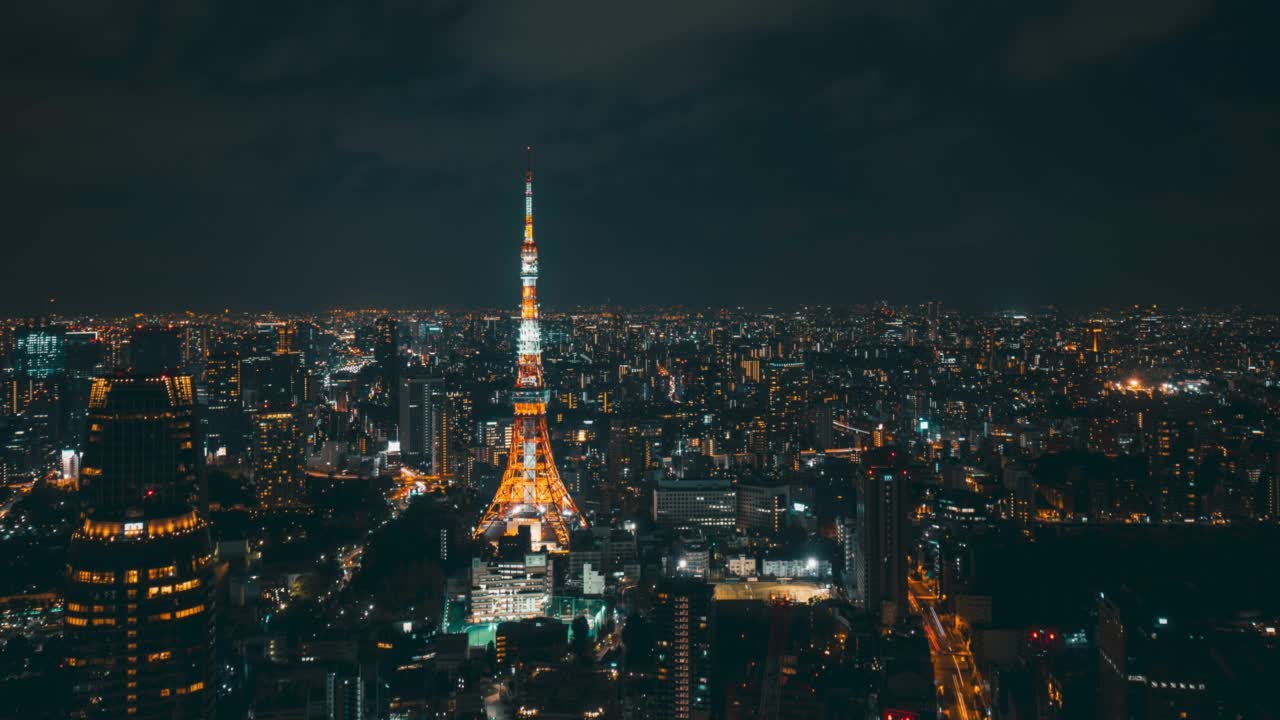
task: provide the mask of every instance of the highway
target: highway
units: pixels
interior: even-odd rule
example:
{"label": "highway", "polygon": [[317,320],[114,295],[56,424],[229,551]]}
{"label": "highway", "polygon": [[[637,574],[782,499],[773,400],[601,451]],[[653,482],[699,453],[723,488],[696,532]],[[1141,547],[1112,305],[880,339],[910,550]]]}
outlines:
{"label": "highway", "polygon": [[990,715],[983,696],[983,684],[966,641],[962,640],[956,632],[948,630],[949,624],[943,621],[936,608],[937,597],[924,582],[910,580],[909,585],[909,599],[912,611],[921,615],[932,653],[936,685],[941,688],[942,706],[951,720],[984,720]]}

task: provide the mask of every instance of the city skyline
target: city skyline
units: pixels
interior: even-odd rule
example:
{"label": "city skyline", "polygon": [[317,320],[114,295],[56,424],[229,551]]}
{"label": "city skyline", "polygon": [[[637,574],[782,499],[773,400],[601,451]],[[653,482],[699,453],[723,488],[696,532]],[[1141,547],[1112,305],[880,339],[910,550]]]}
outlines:
{"label": "city skyline", "polygon": [[[935,298],[967,310],[1044,303],[1275,303],[1267,286],[1277,224],[1267,193],[1277,163],[1275,91],[1264,70],[1277,53],[1266,32],[1273,8],[1127,0],[1121,3],[1020,4],[977,14],[947,3],[659,4],[644,20],[582,2],[535,10],[449,3],[353,10],[338,4],[253,11],[255,30],[235,3],[186,14],[175,8],[143,16],[124,6],[80,16],[50,4],[18,9],[4,36],[14,61],[0,71],[15,89],[14,126],[2,141],[12,161],[3,174],[13,267],[34,267],[49,249],[61,256],[54,288],[34,273],[13,273],[0,290],[0,313],[33,314],[53,295],[67,311],[119,309],[465,305],[508,306],[506,279],[519,272],[507,247],[523,146],[535,145],[548,198],[541,208],[549,306],[666,301],[705,305],[871,302]],[[354,262],[367,263],[373,282],[354,282],[345,272]],[[596,38],[580,45],[562,42],[566,33]]]}
{"label": "city skyline", "polygon": [[1265,67],[1280,66],[1275,10],[1200,0],[1036,0],[980,9],[954,0],[660,0],[642,5],[433,0],[253,4],[226,2],[22,6],[0,24],[0,75],[16,104],[0,186],[9,233],[0,281],[0,717],[317,720],[1276,720],[1280,652],[1280,574],[1268,571],[1280,542],[1280,306],[1270,284],[1280,253],[1269,187],[1280,161],[1280,92]]}

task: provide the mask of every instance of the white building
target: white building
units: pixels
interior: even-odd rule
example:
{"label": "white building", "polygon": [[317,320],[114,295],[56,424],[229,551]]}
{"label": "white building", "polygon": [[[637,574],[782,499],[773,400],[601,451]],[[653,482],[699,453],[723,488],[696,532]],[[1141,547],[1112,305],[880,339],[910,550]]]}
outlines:
{"label": "white building", "polygon": [[552,580],[547,555],[542,553],[530,553],[517,560],[508,559],[486,562],[473,558],[469,593],[470,623],[490,623],[544,616],[551,604]]}
{"label": "white building", "polygon": [[602,572],[597,572],[593,567],[591,563],[584,563],[583,570],[583,581],[582,586],[584,595],[589,596],[598,596],[604,594],[605,584],[605,578]]}
{"label": "white building", "polygon": [[745,555],[739,555],[737,556],[728,558],[728,565],[727,570],[730,575],[740,577],[752,577],[757,575],[758,565],[756,558]]}
{"label": "white building", "polygon": [[675,480],[671,481],[660,481],[654,492],[652,514],[653,520],[660,526],[679,529],[708,528],[732,529],[735,525],[737,512],[737,491],[728,480]]}
{"label": "white building", "polygon": [[828,560],[815,558],[806,558],[804,559],[774,560],[767,559],[763,561],[762,575],[770,577],[783,578],[814,578],[829,577],[831,573],[831,565]]}

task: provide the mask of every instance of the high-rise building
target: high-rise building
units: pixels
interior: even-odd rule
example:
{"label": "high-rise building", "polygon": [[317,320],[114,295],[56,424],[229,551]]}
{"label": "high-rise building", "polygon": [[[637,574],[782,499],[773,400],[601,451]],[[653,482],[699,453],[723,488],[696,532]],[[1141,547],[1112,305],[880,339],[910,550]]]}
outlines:
{"label": "high-rise building", "polygon": [[450,472],[450,444],[452,424],[449,411],[451,403],[442,377],[407,377],[401,380],[399,390],[399,418],[398,433],[402,458],[405,463],[415,466],[433,475],[443,475]]}
{"label": "high-rise building", "polygon": [[576,524],[586,528],[586,522],[562,483],[552,455],[546,411],[549,394],[543,380],[541,353],[541,336],[536,288],[538,273],[538,253],[533,234],[532,198],[532,171],[530,165],[525,177],[525,222],[521,256],[522,301],[517,344],[517,377],[512,396],[515,417],[510,451],[501,483],[490,505],[477,525],[476,537],[484,536],[494,540],[503,535],[514,535],[522,526],[529,527],[536,545],[548,549],[569,550],[569,528]]}
{"label": "high-rise building", "polygon": [[391,398],[393,404],[397,399],[396,393],[400,385],[399,326],[395,319],[388,317],[382,317],[375,320],[374,333],[374,357],[382,373],[385,391]]}
{"label": "high-rise building", "polygon": [[1098,606],[1098,647],[1099,655],[1098,718],[1189,718],[1216,717],[1223,688],[1214,686],[1221,676],[1214,668],[1204,627],[1189,626],[1182,618],[1166,614],[1148,605],[1139,595],[1124,590],[1100,595]]}
{"label": "high-rise building", "polygon": [[127,509],[157,504],[194,508],[203,514],[207,509],[198,449],[198,428],[195,422],[193,384],[189,375],[188,376],[96,378],[91,388],[89,403],[89,430],[81,469],[80,499],[85,508]]}
{"label": "high-rise building", "polygon": [[211,718],[216,695],[214,680],[214,581],[211,542],[204,507],[191,378],[186,376],[150,377],[125,377],[94,380],[90,395],[89,430],[81,471],[82,519],[68,546],[64,618],[67,653],[66,664],[72,671],[77,716],[92,718]]}
{"label": "high-rise building", "polygon": [[194,368],[202,368],[209,354],[209,327],[202,325],[185,325],[179,330],[182,343],[182,354],[183,366],[189,369]]}
{"label": "high-rise building", "polygon": [[325,674],[325,717],[329,720],[362,720],[365,716],[365,685],[363,676],[358,668],[350,668],[343,671],[331,671]]}
{"label": "high-rise building", "polygon": [[16,334],[13,354],[14,366],[19,380],[47,380],[61,375],[65,367],[65,331],[58,327],[21,328]]}
{"label": "high-rise building", "polygon": [[775,533],[781,529],[789,503],[790,488],[786,485],[778,485],[765,482],[740,483],[737,489],[737,504],[736,527],[742,531],[753,531],[766,534]]}
{"label": "high-rise building", "polygon": [[293,507],[303,504],[305,500],[305,484],[303,470],[303,445],[298,416],[293,408],[268,408],[255,416],[255,437],[253,449],[253,476],[259,507],[270,509]]}
{"label": "high-rise building", "polygon": [[136,375],[157,375],[168,372],[176,372],[183,364],[182,340],[177,329],[171,326],[163,326],[147,325],[134,328],[130,333],[128,346],[129,368]]}
{"label": "high-rise building", "polygon": [[678,529],[734,530],[736,523],[738,499],[736,490],[728,480],[675,480],[671,481],[660,481],[653,494],[652,518],[659,526]]}
{"label": "high-rise building", "polygon": [[892,624],[907,605],[907,533],[908,527],[906,485],[908,480],[903,471],[884,466],[871,468],[864,472],[857,499],[857,529],[861,541],[856,560],[857,593],[867,611],[887,624]]}
{"label": "high-rise building", "polygon": [[656,641],[655,646],[657,697],[655,717],[667,720],[686,720],[708,717],[710,702],[712,586],[698,580],[677,578],[663,580],[657,588],[652,616]]}
{"label": "high-rise building", "polygon": [[206,422],[206,453],[217,453],[221,449],[232,451],[239,450],[243,433],[243,413],[241,383],[241,365],[239,352],[233,351],[224,351],[208,354],[205,372],[207,405]]}

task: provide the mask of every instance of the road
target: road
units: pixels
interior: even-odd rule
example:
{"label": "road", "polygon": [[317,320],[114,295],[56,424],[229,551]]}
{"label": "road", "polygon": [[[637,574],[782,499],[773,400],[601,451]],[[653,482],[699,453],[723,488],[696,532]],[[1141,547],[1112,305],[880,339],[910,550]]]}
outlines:
{"label": "road", "polygon": [[30,493],[36,482],[34,482],[14,488],[14,494],[0,506],[0,520],[5,519],[17,502],[24,498]]}
{"label": "road", "polygon": [[924,583],[912,579],[909,583],[909,599],[913,611],[921,615],[932,653],[936,685],[942,688],[943,704],[952,720],[983,720],[989,716],[983,693],[983,683],[967,643],[952,628],[937,611],[937,598]]}

